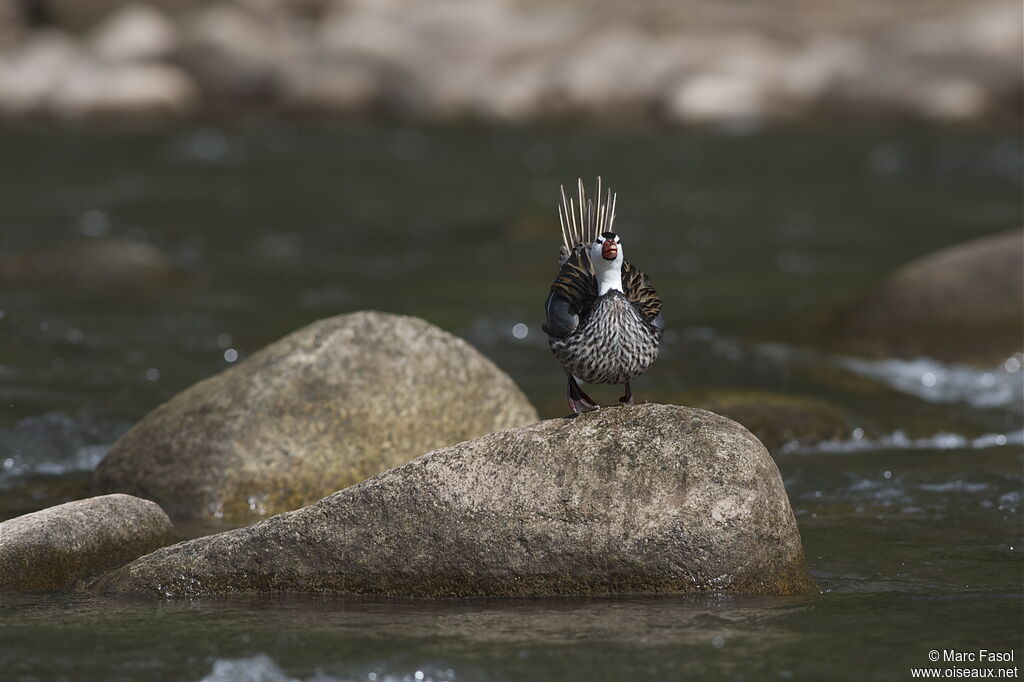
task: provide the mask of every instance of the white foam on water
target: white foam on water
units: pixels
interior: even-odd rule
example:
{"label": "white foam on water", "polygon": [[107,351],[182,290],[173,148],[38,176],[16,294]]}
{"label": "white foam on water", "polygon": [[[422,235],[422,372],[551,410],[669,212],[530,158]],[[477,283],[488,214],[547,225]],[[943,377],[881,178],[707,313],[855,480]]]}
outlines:
{"label": "white foam on water", "polygon": [[940,450],[953,449],[976,450],[1013,445],[1024,445],[1024,429],[1004,434],[991,433],[972,438],[960,434],[941,432],[929,437],[911,438],[903,430],[898,430],[888,435],[875,439],[861,437],[844,440],[834,439],[808,445],[789,443],[780,448],[779,454],[855,453],[872,450],[924,450],[935,449]]}
{"label": "white foam on water", "polygon": [[425,668],[399,673],[386,673],[379,670],[372,670],[358,676],[332,676],[319,672],[305,679],[295,678],[287,675],[269,655],[262,653],[250,657],[233,659],[219,659],[214,661],[211,672],[198,682],[456,682],[455,673],[452,669],[432,671]]}
{"label": "white foam on water", "polygon": [[[120,426],[98,425],[80,421],[61,413],[50,413],[24,419],[9,429],[0,429],[0,487],[20,477],[36,475],[61,475],[93,471],[109,450],[112,442],[125,428]],[[109,441],[97,443],[97,440]]]}
{"label": "white foam on water", "polygon": [[930,402],[948,404],[962,403],[978,408],[1024,408],[1024,374],[1022,370],[1024,356],[1016,354],[995,367],[984,369],[955,363],[946,364],[930,358],[872,360],[850,357],[836,357],[834,363],[857,373],[883,382],[895,389],[918,397]]}

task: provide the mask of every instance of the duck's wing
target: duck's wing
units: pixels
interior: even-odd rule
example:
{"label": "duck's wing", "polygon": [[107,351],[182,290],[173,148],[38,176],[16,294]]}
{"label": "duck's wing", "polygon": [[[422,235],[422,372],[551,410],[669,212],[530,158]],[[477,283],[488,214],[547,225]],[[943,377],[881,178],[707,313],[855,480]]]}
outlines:
{"label": "duck's wing", "polygon": [[636,305],[649,323],[660,329],[664,329],[664,319],[661,313],[662,302],[647,275],[626,261],[622,268],[622,278],[624,293],[628,299]]}
{"label": "duck's wing", "polygon": [[569,252],[562,264],[550,291],[546,304],[546,321],[542,328],[549,336],[563,337],[575,331],[581,318],[587,313],[597,297],[598,291],[595,273],[588,254],[581,245]]}

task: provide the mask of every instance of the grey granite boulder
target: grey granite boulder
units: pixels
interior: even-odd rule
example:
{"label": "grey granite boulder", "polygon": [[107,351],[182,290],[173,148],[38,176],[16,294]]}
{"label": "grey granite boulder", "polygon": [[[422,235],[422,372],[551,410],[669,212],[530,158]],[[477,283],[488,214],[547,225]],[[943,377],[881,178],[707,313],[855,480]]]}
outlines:
{"label": "grey granite boulder", "polygon": [[927,355],[945,360],[971,362],[986,365],[1001,361],[1022,349],[1024,334],[1024,231],[1014,230],[960,244],[923,257],[901,268],[860,299],[836,315],[829,332],[841,349],[859,354],[908,357]]}
{"label": "grey granite boulder", "polygon": [[806,569],[800,537],[778,469],[762,444],[740,425],[710,412],[684,407],[651,404],[603,409],[571,419],[548,420],[440,449],[330,496],[306,508],[267,519],[255,525],[163,548],[104,577],[98,588],[105,592],[181,596],[290,591],[439,598],[713,592],[784,595],[807,593],[816,589]]}
{"label": "grey granite boulder", "polygon": [[235,366],[186,390],[154,410],[120,439],[97,468],[96,481],[101,490],[126,492],[157,501],[173,518],[219,518],[239,520],[298,508],[431,450],[499,430],[536,421],[537,413],[511,379],[466,342],[418,318],[362,311],[318,321],[274,343]]}
{"label": "grey granite boulder", "polygon": [[70,502],[0,522],[0,591],[59,590],[70,587],[83,578],[123,564],[177,540],[168,516],[153,502],[122,494],[114,494]]}

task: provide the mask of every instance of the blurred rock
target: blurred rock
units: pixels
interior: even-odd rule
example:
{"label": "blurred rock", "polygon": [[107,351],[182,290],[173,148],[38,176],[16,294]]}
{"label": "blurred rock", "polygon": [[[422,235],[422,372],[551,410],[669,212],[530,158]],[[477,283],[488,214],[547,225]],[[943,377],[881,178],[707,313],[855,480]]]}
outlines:
{"label": "blurred rock", "polygon": [[70,70],[85,57],[78,45],[62,33],[55,31],[38,31],[24,44],[11,49],[0,57],[0,114],[12,116],[29,116],[46,112],[52,95]]}
{"label": "blurred rock", "polygon": [[509,377],[465,342],[420,319],[372,312],[361,312],[320,320],[282,339],[222,373],[193,386],[156,409],[118,440],[96,470],[97,485],[104,491],[134,492],[159,502],[175,518],[247,519],[298,508],[435,448],[537,420],[537,413]]}
{"label": "blurred rock", "polygon": [[304,112],[344,113],[363,113],[376,111],[390,102],[386,78],[381,72],[383,67],[363,59],[325,60],[319,59],[310,63],[298,61],[289,67],[285,75],[282,96],[282,105],[288,110]]}
{"label": "blurred rock", "polygon": [[785,444],[812,444],[835,438],[846,437],[850,430],[841,408],[822,400],[766,391],[722,389],[682,395],[680,401],[690,405],[721,414],[740,423],[749,430],[774,454]]}
{"label": "blurred rock", "polygon": [[816,592],[806,567],[800,536],[778,469],[764,447],[740,425],[712,413],[682,407],[649,404],[614,408],[515,428],[437,450],[297,511],[283,514],[251,526],[161,549],[103,578],[97,587],[105,592],[174,597],[289,591],[433,598],[640,594],[699,594],[800,595]]}
{"label": "blurred rock", "polygon": [[29,27],[23,8],[23,0],[0,0],[0,51],[22,38]]}
{"label": "blurred rock", "polygon": [[107,239],[90,239],[55,244],[16,254],[0,254],[0,281],[9,286],[56,286],[95,289],[154,284],[170,280],[179,274],[177,270],[157,248],[145,244]]}
{"label": "blurred rock", "polygon": [[138,0],[33,0],[40,3],[45,16],[57,27],[77,33],[92,29],[105,20],[127,8],[141,4],[148,6],[167,14],[180,14],[194,7],[210,3],[211,0],[146,0],[142,3]]}
{"label": "blurred rock", "polygon": [[0,524],[0,591],[34,591],[67,589],[88,576],[125,564],[135,558],[175,541],[174,529],[166,514],[153,502],[126,495],[116,494],[74,501],[11,519]]}
{"label": "blurred rock", "polygon": [[[185,71],[200,89],[208,110],[261,106],[295,112],[376,114],[442,121],[473,119],[522,123],[546,119],[659,120],[682,123],[747,125],[804,118],[898,117],[954,122],[1018,117],[1024,86],[1020,62],[1024,17],[1020,4],[1001,0],[921,9],[877,1],[800,13],[774,11],[763,4],[731,2],[535,3],[501,0],[414,2],[407,0],[305,0],[283,3],[272,0],[97,0],[33,0],[79,51],[77,36],[92,30],[92,50],[104,64],[155,60]],[[31,97],[67,75],[61,64],[29,59],[26,68],[19,43],[27,40],[25,17],[0,0],[0,13],[16,17],[0,35],[0,71],[0,112],[22,117],[50,107],[49,100]]]}
{"label": "blurred rock", "polygon": [[190,76],[180,69],[169,65],[157,63],[128,63],[107,65],[86,62],[69,69],[51,96],[51,112],[60,118],[110,120],[139,119],[177,119],[194,111],[199,102],[199,92]]}
{"label": "blurred rock", "polygon": [[176,25],[163,13],[147,5],[132,4],[122,8],[100,25],[94,32],[91,40],[93,52],[103,60],[114,62],[154,60],[166,59],[174,55],[179,45],[179,40]]}
{"label": "blurred rock", "polygon": [[281,89],[281,67],[299,48],[295,43],[300,39],[261,15],[231,3],[220,3],[189,14],[183,22],[184,37],[181,49],[181,61],[197,79],[208,97],[224,100],[269,101],[275,98]]}
{"label": "blurred rock", "polygon": [[1024,340],[1024,232],[1016,230],[979,239],[931,254],[904,266],[859,300],[837,313],[826,332],[839,348],[860,355],[913,357],[925,355],[944,360],[989,364],[1002,361],[1022,348]]}
{"label": "blurred rock", "polygon": [[706,74],[687,79],[668,100],[667,109],[670,119],[682,122],[706,122],[722,120],[760,120],[768,114],[770,93],[768,87],[758,81],[744,76],[720,74]]}

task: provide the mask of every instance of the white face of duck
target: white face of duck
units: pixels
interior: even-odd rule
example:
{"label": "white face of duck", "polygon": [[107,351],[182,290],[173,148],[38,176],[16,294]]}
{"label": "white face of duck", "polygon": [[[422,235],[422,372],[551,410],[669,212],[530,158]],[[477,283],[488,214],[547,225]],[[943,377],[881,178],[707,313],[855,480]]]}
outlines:
{"label": "white face of duck", "polygon": [[590,255],[596,274],[598,285],[599,295],[603,295],[612,290],[623,291],[621,277],[621,271],[623,260],[623,251],[621,247],[619,237],[613,233],[607,232],[599,236],[595,242],[590,246]]}

